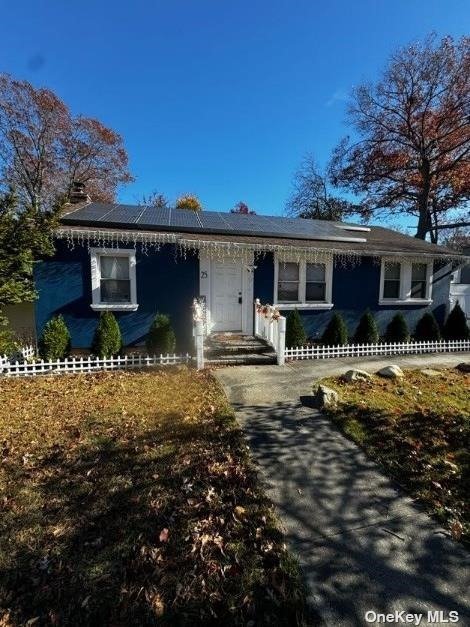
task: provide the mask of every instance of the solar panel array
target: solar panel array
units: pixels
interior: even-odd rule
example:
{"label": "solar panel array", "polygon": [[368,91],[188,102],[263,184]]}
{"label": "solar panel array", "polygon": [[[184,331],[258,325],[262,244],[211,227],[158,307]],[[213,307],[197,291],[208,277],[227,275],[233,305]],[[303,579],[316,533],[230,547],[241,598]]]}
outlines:
{"label": "solar panel array", "polygon": [[99,203],[93,203],[63,216],[62,221],[66,225],[102,227],[125,229],[151,230],[181,232],[267,237],[360,242],[366,242],[363,233],[348,232],[346,224],[333,222],[259,215],[247,215],[206,211],[198,212],[168,208],[160,208],[126,205],[119,205]]}

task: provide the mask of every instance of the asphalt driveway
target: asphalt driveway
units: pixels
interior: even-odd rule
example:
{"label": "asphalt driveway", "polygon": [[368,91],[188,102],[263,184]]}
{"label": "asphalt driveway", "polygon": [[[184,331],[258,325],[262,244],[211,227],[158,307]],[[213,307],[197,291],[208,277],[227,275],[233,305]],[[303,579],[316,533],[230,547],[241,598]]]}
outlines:
{"label": "asphalt driveway", "polygon": [[410,356],[385,360],[378,358],[365,361],[351,359],[296,362],[283,366],[243,366],[216,370],[215,375],[223,385],[249,441],[254,456],[261,468],[269,494],[276,506],[285,528],[290,546],[299,558],[311,595],[310,599],[327,626],[380,624],[364,620],[367,611],[425,613],[420,625],[439,624],[428,621],[427,611],[459,612],[460,625],[470,625],[470,554],[460,545],[452,541],[444,531],[370,462],[359,448],[340,434],[333,424],[316,410],[304,406],[300,400],[311,394],[313,379],[340,373],[353,366],[373,372],[385,365],[396,363],[402,367],[453,366],[470,358],[469,353],[456,355]]}

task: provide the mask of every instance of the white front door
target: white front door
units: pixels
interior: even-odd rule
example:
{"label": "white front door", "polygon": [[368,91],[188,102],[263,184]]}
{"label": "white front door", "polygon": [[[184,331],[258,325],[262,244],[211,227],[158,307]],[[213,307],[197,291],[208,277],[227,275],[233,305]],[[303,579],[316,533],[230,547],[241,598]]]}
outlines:
{"label": "white front door", "polygon": [[243,279],[242,277],[243,267],[241,263],[230,260],[225,260],[224,262],[212,261],[212,308],[211,315],[213,327],[213,331],[242,331],[242,309]]}

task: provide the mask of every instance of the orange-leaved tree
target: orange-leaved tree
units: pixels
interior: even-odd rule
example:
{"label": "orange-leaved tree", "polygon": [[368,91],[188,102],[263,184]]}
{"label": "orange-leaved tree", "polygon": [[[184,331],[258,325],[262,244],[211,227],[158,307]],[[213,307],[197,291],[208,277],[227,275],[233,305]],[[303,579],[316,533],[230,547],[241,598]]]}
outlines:
{"label": "orange-leaved tree", "polygon": [[468,214],[468,202],[470,195],[470,37],[463,37],[457,42],[448,36],[439,41],[433,35],[424,41],[398,50],[392,57],[381,78],[376,84],[363,84],[353,90],[349,111],[349,117],[355,132],[355,139],[344,138],[334,152],[330,167],[330,175],[333,183],[358,195],[362,200],[359,210],[367,218],[384,211],[392,215],[406,214],[418,217],[416,237],[423,239],[429,234],[432,241],[437,241],[439,225],[451,215],[453,219]]}
{"label": "orange-leaved tree", "polygon": [[83,182],[95,201],[114,201],[118,185],[132,181],[128,168],[128,157],[120,135],[96,119],[72,115],[66,104],[50,89],[33,87],[28,81],[16,80],[7,74],[0,74],[0,189],[14,189],[22,205],[40,211],[46,211],[55,205],[59,199],[67,200],[74,181]]}
{"label": "orange-leaved tree", "polygon": [[176,200],[175,207],[178,209],[182,209],[189,210],[197,212],[202,211],[203,208],[201,203],[197,196],[193,194],[183,194]]}

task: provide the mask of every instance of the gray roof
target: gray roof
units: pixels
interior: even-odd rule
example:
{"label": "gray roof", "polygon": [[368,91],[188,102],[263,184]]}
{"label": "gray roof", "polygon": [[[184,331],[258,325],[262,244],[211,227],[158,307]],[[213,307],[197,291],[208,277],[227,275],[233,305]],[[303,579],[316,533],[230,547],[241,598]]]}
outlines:
{"label": "gray roof", "polygon": [[328,248],[328,242],[335,242],[334,248],[368,253],[381,252],[434,255],[439,256],[455,255],[454,251],[381,227],[371,227],[338,222],[258,215],[245,215],[208,211],[196,212],[176,209],[101,203],[90,203],[77,209],[73,208],[61,218],[63,226],[82,228],[169,232],[183,234],[195,240],[204,234],[204,239],[216,239],[220,241],[232,241],[260,243],[267,240],[272,244],[299,246],[311,246],[315,241],[315,247]]}

